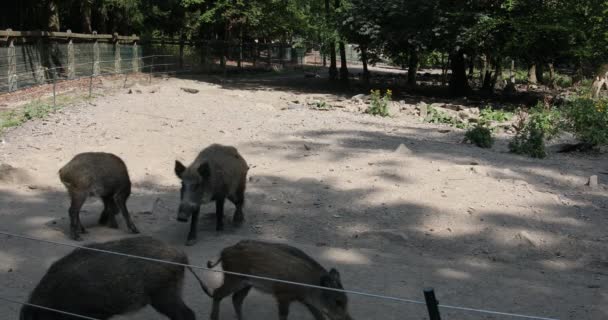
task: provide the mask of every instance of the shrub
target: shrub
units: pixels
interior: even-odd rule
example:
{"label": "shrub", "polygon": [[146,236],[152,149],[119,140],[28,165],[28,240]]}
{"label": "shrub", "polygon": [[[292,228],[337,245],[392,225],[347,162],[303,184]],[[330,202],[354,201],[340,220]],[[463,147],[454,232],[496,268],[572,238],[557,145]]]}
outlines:
{"label": "shrub", "polygon": [[542,158],[546,157],[545,140],[549,140],[556,136],[559,131],[560,120],[561,116],[559,112],[555,109],[545,109],[541,102],[537,106],[532,109],[527,117],[520,111],[520,122],[516,125],[517,131],[516,135],[509,145],[510,151],[517,154],[524,154],[536,158]]}
{"label": "shrub", "polygon": [[573,133],[579,140],[583,144],[592,148],[595,147],[608,144],[608,99],[593,100],[587,97],[579,97],[567,102],[564,112],[564,119],[567,129]]}
{"label": "shrub", "polygon": [[492,133],[490,129],[484,125],[478,124],[473,128],[468,130],[465,134],[465,142],[470,142],[481,148],[491,148],[494,143],[494,138],[492,137]]}
{"label": "shrub", "polygon": [[371,101],[370,105],[366,111],[366,113],[377,116],[385,117],[389,116],[388,105],[392,98],[392,91],[388,89],[383,97],[380,90],[371,90]]}
{"label": "shrub", "polygon": [[490,108],[492,107],[487,107],[480,111],[480,120],[484,121],[488,121],[505,122],[511,120],[513,116],[513,113],[501,110],[494,110]]}
{"label": "shrub", "polygon": [[573,78],[567,75],[563,75],[557,74],[554,79],[554,84],[559,87],[564,88],[568,88],[573,86]]}

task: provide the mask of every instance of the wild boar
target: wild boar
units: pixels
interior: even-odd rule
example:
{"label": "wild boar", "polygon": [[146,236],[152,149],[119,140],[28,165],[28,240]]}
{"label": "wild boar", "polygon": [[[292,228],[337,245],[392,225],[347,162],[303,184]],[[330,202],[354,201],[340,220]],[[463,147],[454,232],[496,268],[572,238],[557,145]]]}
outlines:
{"label": "wild boar", "polygon": [[[217,262],[208,261],[208,267],[213,268],[221,262],[223,270],[233,272],[319,286],[336,289],[343,289],[339,273],[336,269],[332,269],[328,272],[317,262],[302,251],[291,246],[250,240],[244,240],[223,250]],[[220,304],[222,299],[232,294],[233,305],[238,319],[242,319],[242,303],[252,287],[264,292],[272,294],[278,302],[279,320],[286,320],[289,312],[289,307],[292,302],[299,302],[306,306],[316,320],[321,320],[326,318],[340,320],[351,319],[347,309],[348,300],[346,294],[342,292],[319,289],[228,274],[224,274],[224,283],[213,292],[213,307],[211,315],[211,320],[218,320]]]}
{"label": "wild boar", "polygon": [[[79,248],[54,263],[41,280],[30,296],[29,303],[36,305],[103,320],[117,315],[136,311],[149,304],[157,311],[173,320],[194,320],[195,316],[192,310],[185,305],[182,299],[182,286],[184,275],[184,267],[180,266],[105,253]],[[111,242],[92,244],[87,247],[179,263],[188,265],[188,259],[185,253],[151,237],[136,237]],[[20,315],[20,320],[75,320],[79,318],[30,306],[23,306]]]}
{"label": "wild boar", "polygon": [[215,201],[216,207],[216,231],[223,231],[224,202],[227,197],[236,207],[233,218],[233,223],[238,226],[244,221],[243,207],[245,200],[246,177],[248,170],[248,166],[245,160],[234,147],[213,144],[200,152],[194,161],[189,167],[185,167],[179,160],[175,162],[175,173],[181,180],[180,202],[177,220],[186,223],[191,216],[191,225],[187,240],[186,245],[192,245],[196,242],[200,207],[204,203]]}
{"label": "wild boar", "polygon": [[71,204],[69,210],[71,237],[75,240],[82,240],[80,233],[87,233],[80,220],[79,213],[88,196],[98,196],[103,200],[104,208],[98,222],[102,225],[107,225],[112,228],[119,228],[115,217],[119,210],[124,218],[127,226],[132,233],[140,233],[131,219],[126,204],[131,192],[131,184],[126,164],[117,156],[109,153],[99,152],[80,153],[58,171],[61,182],[66,186],[71,199]]}

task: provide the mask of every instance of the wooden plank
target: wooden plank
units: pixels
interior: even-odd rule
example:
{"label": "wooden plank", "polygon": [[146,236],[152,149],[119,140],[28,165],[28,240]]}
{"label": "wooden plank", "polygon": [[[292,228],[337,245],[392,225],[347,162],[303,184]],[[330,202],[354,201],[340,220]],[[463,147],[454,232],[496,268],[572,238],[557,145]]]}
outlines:
{"label": "wooden plank", "polygon": [[[13,37],[17,38],[26,37],[38,37],[61,38],[83,39],[86,40],[112,40],[116,37],[110,34],[86,34],[66,32],[59,32],[37,31],[20,31],[0,30],[0,38],[4,38]],[[126,41],[128,42],[139,41],[139,37],[134,35],[132,36],[118,36],[115,38],[121,41]]]}

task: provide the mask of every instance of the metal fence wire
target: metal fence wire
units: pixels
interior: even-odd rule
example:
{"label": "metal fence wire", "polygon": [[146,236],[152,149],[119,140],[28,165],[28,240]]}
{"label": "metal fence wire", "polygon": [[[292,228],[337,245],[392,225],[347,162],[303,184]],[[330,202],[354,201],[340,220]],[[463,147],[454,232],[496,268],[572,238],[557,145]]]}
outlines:
{"label": "metal fence wire", "polygon": [[[174,265],[211,272],[226,274],[261,280],[323,290],[341,292],[348,294],[396,302],[421,305],[426,305],[429,313],[429,320],[440,320],[439,308],[444,309],[500,316],[523,319],[540,320],[557,320],[559,319],[553,318],[512,313],[450,305],[439,304],[435,298],[435,294],[433,289],[424,289],[425,301],[416,300],[352,290],[338,289],[296,282],[273,278],[241,273],[214,269],[202,266],[180,263],[135,255],[88,247],[54,241],[21,235],[3,231],[0,231],[0,235],[7,236],[7,239],[14,238],[33,241],[78,249],[82,249],[100,253],[116,255],[134,259],[139,259],[151,262]],[[11,303],[30,306],[77,317],[84,319],[98,320],[84,315],[78,315],[63,311],[19,301],[1,296],[0,300]]]}

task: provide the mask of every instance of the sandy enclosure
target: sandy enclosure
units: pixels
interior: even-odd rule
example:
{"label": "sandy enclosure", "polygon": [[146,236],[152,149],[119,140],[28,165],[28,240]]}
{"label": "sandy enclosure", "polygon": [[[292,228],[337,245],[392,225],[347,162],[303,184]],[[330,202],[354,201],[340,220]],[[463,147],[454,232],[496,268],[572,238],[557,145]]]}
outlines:
{"label": "sandy enclosure", "polygon": [[[68,198],[56,171],[80,151],[103,151],[115,153],[126,162],[135,187],[127,206],[140,230],[184,249],[194,264],[203,265],[223,248],[245,238],[285,242],[305,250],[328,268],[334,266],[341,271],[344,285],[348,289],[421,300],[423,287],[435,287],[440,303],[568,319],[608,319],[608,190],[603,186],[594,190],[584,186],[590,175],[599,175],[600,182],[608,182],[607,156],[553,155],[545,160],[534,160],[508,154],[504,135],[493,150],[484,150],[461,143],[463,132],[457,129],[443,130],[406,115],[380,118],[341,109],[317,111],[306,108],[286,108],[290,102],[307,98],[330,99],[333,95],[281,89],[262,80],[230,81],[218,85],[199,80],[169,78],[129,89],[110,91],[91,102],[68,107],[44,120],[32,121],[3,135],[0,147],[0,229],[68,243]],[[213,205],[204,206],[197,246],[184,248],[188,226],[175,220],[180,191],[172,168],[176,159],[189,163],[202,148],[214,142],[237,146],[250,165],[244,227],[215,234]],[[0,295],[24,301],[50,264],[71,249],[1,236],[0,243]],[[356,319],[426,319],[426,307],[351,296],[351,315]],[[95,226],[102,202],[89,199],[81,216],[90,233],[84,235],[85,241],[98,241],[129,236],[121,218],[119,231]],[[276,305],[270,297],[255,292],[244,302],[247,319],[276,319]],[[201,320],[208,318],[210,304],[190,275],[186,277],[185,300]],[[442,310],[445,319],[509,319],[497,316]],[[1,302],[0,319],[17,319],[19,307]],[[123,319],[162,319],[161,315],[148,308]],[[303,307],[294,305],[289,319],[313,319]],[[223,302],[221,319],[236,318],[229,299]],[[201,272],[214,288],[222,276]],[[184,93],[180,87],[199,89],[197,94]],[[226,204],[227,219],[232,217],[233,205]],[[290,78],[278,79],[284,85]]]}

